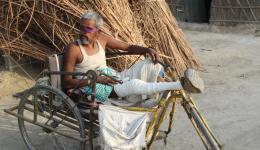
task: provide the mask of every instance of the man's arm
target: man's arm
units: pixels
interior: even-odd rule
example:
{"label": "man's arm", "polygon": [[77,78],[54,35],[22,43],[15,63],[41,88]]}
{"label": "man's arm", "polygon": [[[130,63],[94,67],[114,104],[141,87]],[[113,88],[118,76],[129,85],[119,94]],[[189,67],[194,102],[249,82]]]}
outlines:
{"label": "man's arm", "polygon": [[157,63],[158,59],[158,55],[156,51],[154,49],[140,46],[136,45],[130,45],[125,42],[115,39],[113,37],[106,35],[104,35],[104,38],[106,42],[106,46],[112,49],[119,49],[125,51],[127,51],[133,54],[143,54],[147,53],[150,54],[151,58],[154,63]]}
{"label": "man's arm", "polygon": [[[74,70],[75,64],[76,64],[79,52],[79,51],[73,43],[70,43],[66,49],[65,54],[65,58],[63,66],[63,70],[66,72],[73,72]],[[80,81],[80,79],[74,79],[73,80],[72,75],[64,75],[63,78],[63,85],[65,89],[69,89],[73,88],[79,84],[79,87],[82,87],[87,85],[88,84],[88,80],[84,80]]]}
{"label": "man's arm", "polygon": [[[63,71],[68,72],[73,72],[74,70],[74,68],[77,62],[78,56],[81,54],[79,49],[73,44],[70,44],[66,49],[64,62],[63,67]],[[78,85],[78,87],[83,87],[90,83],[89,82],[89,81],[85,79],[81,80],[82,79],[74,79],[73,80],[72,75],[64,75],[63,78],[63,85],[65,89],[71,89]],[[105,76],[98,76],[97,81],[98,83],[109,84],[117,84],[118,82],[109,78]]]}

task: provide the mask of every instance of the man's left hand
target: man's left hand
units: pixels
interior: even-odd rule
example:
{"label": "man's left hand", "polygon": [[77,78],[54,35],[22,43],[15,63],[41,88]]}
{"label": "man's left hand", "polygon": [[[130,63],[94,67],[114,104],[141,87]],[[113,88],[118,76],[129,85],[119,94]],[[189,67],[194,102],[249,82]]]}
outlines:
{"label": "man's left hand", "polygon": [[150,48],[148,48],[148,52],[154,64],[158,63],[159,58],[158,54],[154,49]]}

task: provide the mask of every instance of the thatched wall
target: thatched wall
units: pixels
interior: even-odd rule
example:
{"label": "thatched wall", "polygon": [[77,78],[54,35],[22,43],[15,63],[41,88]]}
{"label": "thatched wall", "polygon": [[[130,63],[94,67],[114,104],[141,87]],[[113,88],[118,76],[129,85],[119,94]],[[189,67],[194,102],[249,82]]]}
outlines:
{"label": "thatched wall", "polygon": [[178,20],[188,22],[198,22],[200,23],[209,21],[209,11],[211,0],[166,0],[167,4],[168,3],[171,10],[173,14],[177,19]]}
{"label": "thatched wall", "polygon": [[260,22],[260,0],[213,0],[211,6],[211,14],[210,23],[214,24],[223,25],[234,25],[240,23],[259,24]]}
{"label": "thatched wall", "polygon": [[176,19],[181,21],[185,21],[186,19],[185,9],[184,0],[166,0],[166,1],[168,4],[170,8],[172,13],[176,18]]}

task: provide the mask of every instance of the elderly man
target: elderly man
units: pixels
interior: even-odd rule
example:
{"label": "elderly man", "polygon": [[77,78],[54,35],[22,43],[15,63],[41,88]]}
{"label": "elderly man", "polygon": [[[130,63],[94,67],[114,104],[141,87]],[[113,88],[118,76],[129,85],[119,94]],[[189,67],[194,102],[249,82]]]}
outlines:
{"label": "elderly man", "polygon": [[[161,65],[157,63],[158,59],[158,55],[155,50],[135,45],[130,45],[125,42],[117,40],[112,37],[100,32],[100,28],[103,24],[103,20],[100,15],[95,12],[87,12],[81,17],[80,24],[80,38],[68,45],[66,49],[65,59],[63,67],[64,71],[69,72],[77,71],[78,72],[85,72],[88,70],[97,70],[117,78],[113,79],[106,76],[98,76],[96,88],[96,97],[97,101],[104,102],[111,96],[124,97],[134,95],[150,95],[154,93],[166,90],[177,90],[183,88],[180,81],[174,82],[164,82],[158,83],[156,81],[158,74],[164,69]],[[106,66],[105,48],[118,49],[136,54],[143,54],[147,53],[151,56],[151,60],[144,60],[135,65],[128,70],[118,73],[114,70]],[[63,76],[63,84],[66,89],[72,88],[79,84],[83,92],[87,94],[91,93],[91,88],[87,86],[88,80],[80,80],[80,78],[74,78],[70,75]],[[186,82],[192,85],[193,89],[185,89],[192,91],[200,91],[202,88],[192,84],[193,81],[186,80]],[[201,83],[201,79],[195,74],[195,79]],[[118,80],[123,80],[123,83],[119,83]]]}

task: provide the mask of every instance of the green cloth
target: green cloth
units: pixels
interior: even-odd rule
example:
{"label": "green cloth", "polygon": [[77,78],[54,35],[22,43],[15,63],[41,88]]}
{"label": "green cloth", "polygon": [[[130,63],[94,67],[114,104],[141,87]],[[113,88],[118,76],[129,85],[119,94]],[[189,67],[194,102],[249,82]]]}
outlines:
{"label": "green cloth", "polygon": [[[113,89],[113,86],[104,84],[97,83],[96,86],[96,99],[101,102],[105,102],[107,100]],[[115,78],[119,78],[119,76],[118,76],[116,71],[113,69],[108,67],[106,68],[100,68],[96,70],[101,72],[111,77]],[[91,87],[89,86],[85,86],[87,87],[83,87],[82,90],[85,94],[90,95],[92,92],[93,91]]]}

